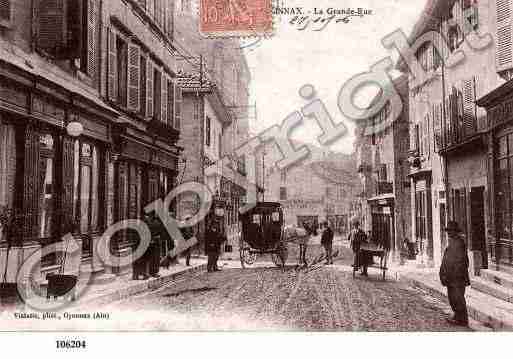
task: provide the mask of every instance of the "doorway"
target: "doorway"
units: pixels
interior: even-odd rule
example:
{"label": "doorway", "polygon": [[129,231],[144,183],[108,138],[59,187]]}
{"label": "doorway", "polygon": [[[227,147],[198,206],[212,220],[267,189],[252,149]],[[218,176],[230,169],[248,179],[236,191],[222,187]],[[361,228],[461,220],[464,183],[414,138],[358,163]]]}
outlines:
{"label": "doorway", "polygon": [[485,187],[472,187],[470,195],[471,207],[470,211],[471,221],[471,250],[474,251],[481,252],[482,262],[482,268],[488,268],[488,257],[486,251],[485,217],[484,198]]}

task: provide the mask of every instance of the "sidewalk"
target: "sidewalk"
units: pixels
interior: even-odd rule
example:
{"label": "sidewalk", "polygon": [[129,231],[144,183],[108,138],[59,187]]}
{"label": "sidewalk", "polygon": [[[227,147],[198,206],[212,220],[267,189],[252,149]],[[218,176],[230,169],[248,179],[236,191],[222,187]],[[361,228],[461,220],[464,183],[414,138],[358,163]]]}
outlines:
{"label": "sidewalk", "polygon": [[87,286],[83,293],[79,294],[78,298],[74,301],[69,301],[69,298],[59,298],[58,301],[69,302],[69,307],[77,307],[105,305],[150,290],[160,287],[186,274],[204,271],[206,270],[206,260],[202,258],[195,258],[191,259],[191,266],[187,267],[183,262],[184,260],[180,258],[180,263],[172,266],[168,269],[160,268],[160,278],[150,278],[146,280],[132,280],[132,274],[129,272],[116,278],[114,281],[103,284],[92,284]]}
{"label": "sidewalk", "polygon": [[[483,325],[497,331],[509,331],[513,330],[513,305],[481,292],[467,286],[466,294],[466,298],[469,316]],[[394,266],[390,268],[389,275],[398,279],[406,280],[410,284],[423,290],[436,297],[442,297],[447,301],[447,292],[446,288],[442,286],[439,279],[438,268],[413,268],[409,266],[402,267]]]}

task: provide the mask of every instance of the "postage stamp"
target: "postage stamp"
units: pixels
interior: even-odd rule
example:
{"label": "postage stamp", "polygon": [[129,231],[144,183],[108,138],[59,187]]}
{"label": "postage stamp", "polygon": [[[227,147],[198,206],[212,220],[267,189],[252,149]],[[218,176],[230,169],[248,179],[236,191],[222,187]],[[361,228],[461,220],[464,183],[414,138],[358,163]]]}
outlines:
{"label": "postage stamp", "polygon": [[201,0],[200,5],[200,33],[206,37],[239,37],[268,36],[272,34],[273,29],[272,0]]}

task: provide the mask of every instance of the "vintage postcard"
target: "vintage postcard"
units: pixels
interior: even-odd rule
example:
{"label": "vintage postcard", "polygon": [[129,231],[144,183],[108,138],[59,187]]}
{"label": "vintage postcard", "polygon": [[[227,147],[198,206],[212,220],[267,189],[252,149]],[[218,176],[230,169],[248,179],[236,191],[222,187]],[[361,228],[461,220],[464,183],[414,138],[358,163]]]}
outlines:
{"label": "vintage postcard", "polygon": [[[0,332],[175,332],[179,331],[340,332],[484,332],[513,330],[513,0],[99,0],[50,1],[0,0]],[[57,348],[81,348],[82,340],[58,339]]]}

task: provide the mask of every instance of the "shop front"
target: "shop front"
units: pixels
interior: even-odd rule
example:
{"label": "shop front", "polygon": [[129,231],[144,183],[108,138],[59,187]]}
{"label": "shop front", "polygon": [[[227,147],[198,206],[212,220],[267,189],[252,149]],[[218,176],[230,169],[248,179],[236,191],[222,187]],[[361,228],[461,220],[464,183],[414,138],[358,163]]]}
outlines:
{"label": "shop front", "polygon": [[[150,133],[141,133],[127,126],[117,126],[114,131],[114,146],[115,160],[113,166],[113,180],[111,184],[111,196],[114,200],[112,219],[118,221],[125,219],[143,219],[144,207],[158,199],[164,199],[173,189],[177,185],[179,149],[172,147],[177,138],[178,134],[171,134],[172,137],[168,137],[168,143],[160,142]],[[121,256],[129,255],[137,240],[134,232],[122,231],[117,234],[116,239],[112,244],[111,250]],[[169,243],[161,242],[160,254],[162,258],[169,250]],[[168,210],[172,216],[176,218],[176,202],[172,201]],[[116,273],[122,271],[129,268],[115,268]],[[170,142],[170,138],[176,138]]]}
{"label": "shop front", "polygon": [[412,206],[413,242],[418,258],[422,263],[430,265],[434,263],[434,247],[432,214],[433,210],[432,203],[432,196],[431,192],[432,184],[431,170],[419,170],[409,175],[413,179],[412,194]]}
{"label": "shop front", "polygon": [[488,260],[492,261],[497,268],[504,267],[513,267],[513,133],[513,82],[509,81],[476,102],[480,106],[486,108],[488,119],[488,128],[484,141],[487,145],[488,163],[488,174],[490,210],[487,217],[487,234],[486,247],[488,255]]}
{"label": "shop front", "polygon": [[[2,73],[0,84],[0,204],[2,216],[2,233],[0,237],[0,268],[3,272],[2,281],[13,282],[21,265],[29,256],[45,246],[60,241],[64,235],[71,234],[82,246],[80,265],[91,268],[93,260],[94,242],[106,228],[106,198],[105,187],[111,139],[109,135],[111,131],[110,120],[117,115],[116,111],[91,98],[73,92],[66,88],[1,62]],[[41,258],[40,267],[34,271],[37,281],[42,282],[48,274],[61,270],[61,254],[51,253]]]}

